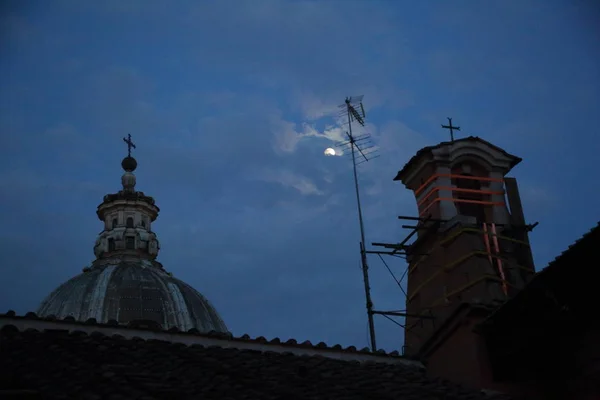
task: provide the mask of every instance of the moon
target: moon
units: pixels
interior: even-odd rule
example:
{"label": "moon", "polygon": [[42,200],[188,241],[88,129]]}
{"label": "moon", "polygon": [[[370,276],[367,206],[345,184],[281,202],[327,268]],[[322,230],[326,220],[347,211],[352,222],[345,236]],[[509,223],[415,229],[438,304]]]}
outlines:
{"label": "moon", "polygon": [[336,155],[336,151],[332,148],[327,148],[326,150],[325,148],[324,154],[327,156],[334,156]]}

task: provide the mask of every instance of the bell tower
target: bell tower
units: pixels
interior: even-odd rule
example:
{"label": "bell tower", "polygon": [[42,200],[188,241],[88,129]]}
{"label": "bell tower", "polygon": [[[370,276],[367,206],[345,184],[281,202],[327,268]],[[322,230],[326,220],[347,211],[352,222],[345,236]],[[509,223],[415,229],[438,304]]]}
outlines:
{"label": "bell tower", "polygon": [[[506,176],[521,159],[478,137],[468,137],[423,148],[400,170],[394,180],[401,182],[414,193],[418,209],[417,239],[406,250],[408,265],[406,311],[409,316],[406,320],[405,354],[423,359],[426,363],[447,343],[453,343],[442,352],[457,351],[456,357],[466,357],[471,350],[461,345],[468,342],[457,336],[457,327],[466,324],[467,319],[478,313],[481,318],[519,291],[535,273],[527,233],[532,228],[526,226],[515,179]],[[448,360],[447,354],[440,359]]]}

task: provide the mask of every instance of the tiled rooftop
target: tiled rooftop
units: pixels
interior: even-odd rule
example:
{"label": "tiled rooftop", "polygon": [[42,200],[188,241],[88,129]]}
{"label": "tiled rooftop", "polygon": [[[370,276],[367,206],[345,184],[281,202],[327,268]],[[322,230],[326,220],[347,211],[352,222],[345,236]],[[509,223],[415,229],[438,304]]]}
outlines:
{"label": "tiled rooftop", "polygon": [[225,334],[200,334],[196,332],[166,332],[140,322],[126,327],[110,324],[99,325],[92,321],[82,323],[66,320],[38,319],[33,312],[22,318],[8,312],[0,317],[0,396],[9,394],[8,389],[33,398],[130,399],[383,399],[507,399],[465,389],[448,382],[428,379],[420,363],[407,360],[396,354],[375,353],[337,346],[329,347],[322,343],[314,345],[309,342],[298,344],[294,341],[267,340],[263,338],[250,339],[246,336],[235,338]]}

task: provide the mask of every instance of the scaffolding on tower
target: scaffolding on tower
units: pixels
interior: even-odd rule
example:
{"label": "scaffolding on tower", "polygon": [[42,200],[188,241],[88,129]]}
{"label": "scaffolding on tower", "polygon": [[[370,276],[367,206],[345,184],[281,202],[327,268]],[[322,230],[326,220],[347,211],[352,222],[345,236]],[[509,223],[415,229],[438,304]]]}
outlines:
{"label": "scaffolding on tower", "polygon": [[[418,217],[408,216],[399,216],[398,219],[416,221],[417,225],[402,225],[402,228],[410,229],[409,238],[418,232],[436,231],[440,224],[450,221],[433,218],[432,209],[434,204],[447,201],[457,204],[476,204],[487,208],[491,214],[494,207],[507,207],[510,211],[511,220],[507,225],[493,222],[493,217],[478,219],[476,225],[464,226],[447,236],[442,237],[433,244],[426,254],[412,254],[414,260],[407,271],[409,276],[417,270],[421,264],[437,251],[442,251],[448,245],[464,234],[480,236],[484,245],[482,250],[475,249],[447,262],[439,267],[413,290],[407,298],[407,304],[416,298],[422,289],[444,273],[453,270],[474,257],[481,257],[487,259],[491,267],[497,270],[495,274],[482,273],[465,284],[445,292],[441,297],[422,307],[422,315],[431,315],[433,310],[439,307],[445,307],[451,299],[484,280],[498,282],[504,296],[508,297],[518,270],[530,275],[534,273],[534,266],[530,254],[527,233],[533,230],[539,223],[525,224],[515,178],[506,177],[502,179],[489,177],[458,174],[434,174],[421,185],[414,193],[418,198]],[[455,181],[464,180],[472,180],[489,183],[494,182],[502,185],[502,190],[474,189],[467,189],[455,186],[445,187],[434,185],[438,178],[449,178]],[[417,320],[405,327],[405,334],[409,334],[415,326],[422,324],[422,320]],[[440,192],[452,193],[451,197],[441,197]],[[504,201],[494,201],[492,197],[501,197]],[[506,257],[505,254],[512,254],[514,257]],[[509,273],[513,278],[509,279]]]}

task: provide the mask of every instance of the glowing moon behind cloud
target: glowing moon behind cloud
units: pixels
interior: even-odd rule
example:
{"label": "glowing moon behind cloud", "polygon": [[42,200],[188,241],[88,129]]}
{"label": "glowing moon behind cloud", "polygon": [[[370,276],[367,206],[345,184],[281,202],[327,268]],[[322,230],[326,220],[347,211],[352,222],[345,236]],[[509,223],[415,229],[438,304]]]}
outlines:
{"label": "glowing moon behind cloud", "polygon": [[327,148],[324,152],[325,155],[328,156],[334,156],[336,155],[336,151],[332,148]]}

